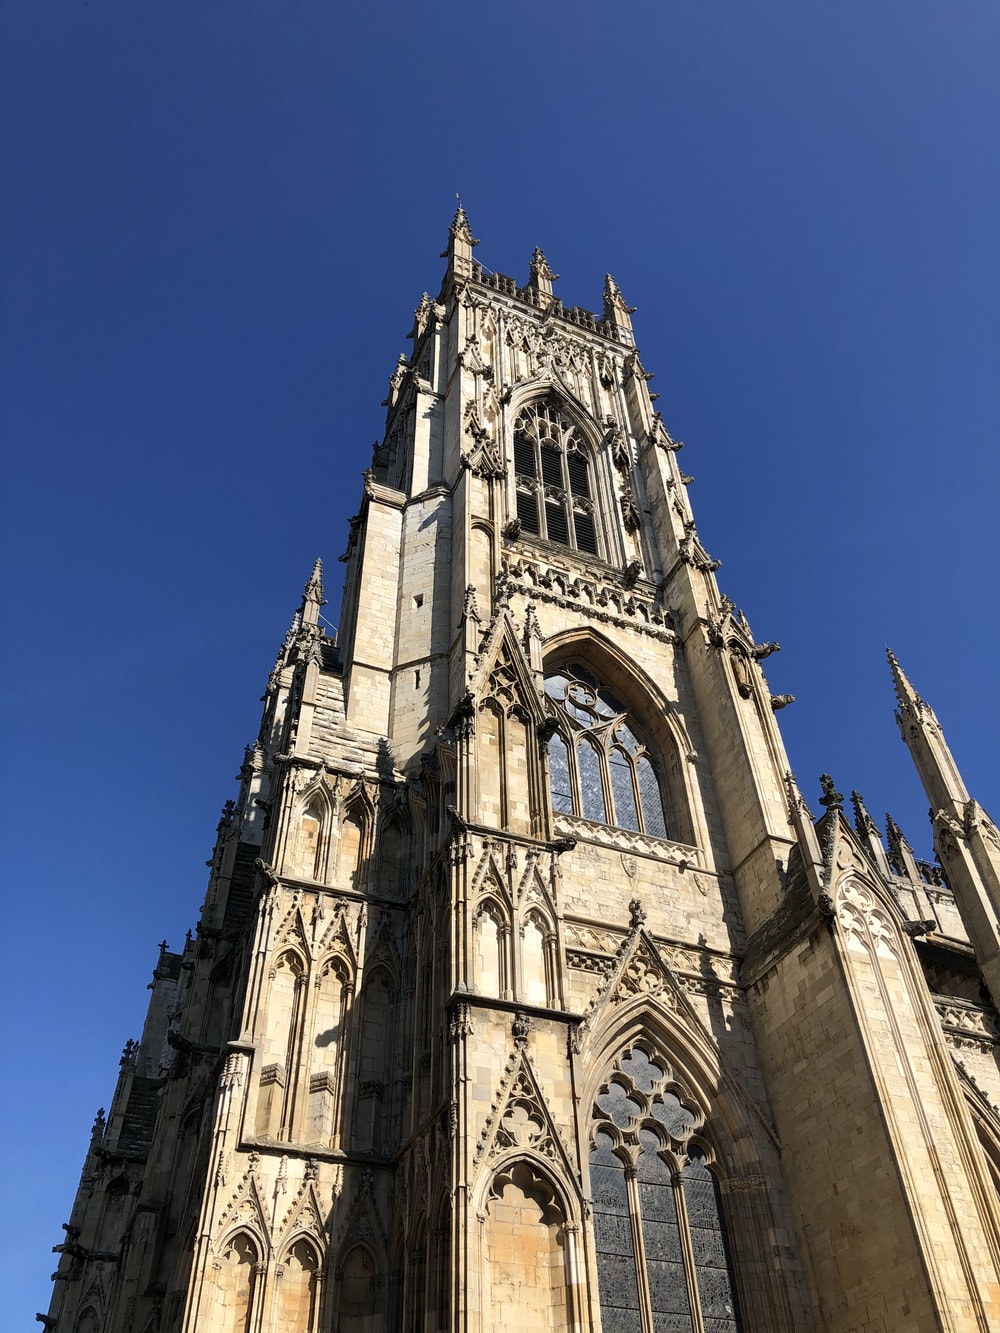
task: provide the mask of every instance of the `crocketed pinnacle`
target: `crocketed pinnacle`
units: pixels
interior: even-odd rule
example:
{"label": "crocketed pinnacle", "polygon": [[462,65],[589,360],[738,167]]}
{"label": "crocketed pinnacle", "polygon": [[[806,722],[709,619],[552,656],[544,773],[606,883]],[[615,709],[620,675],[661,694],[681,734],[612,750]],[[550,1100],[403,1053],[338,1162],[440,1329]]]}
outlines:
{"label": "crocketed pinnacle", "polygon": [[924,700],[920,698],[903,671],[893,651],[887,647],[886,652],[892,676],[895,693],[901,710],[905,711],[914,709],[921,710],[928,707]]}

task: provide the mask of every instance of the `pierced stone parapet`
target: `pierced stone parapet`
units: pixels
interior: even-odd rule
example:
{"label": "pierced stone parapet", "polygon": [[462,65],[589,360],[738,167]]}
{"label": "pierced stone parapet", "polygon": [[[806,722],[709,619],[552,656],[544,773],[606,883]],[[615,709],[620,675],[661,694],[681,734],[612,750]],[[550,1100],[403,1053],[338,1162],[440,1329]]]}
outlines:
{"label": "pierced stone parapet", "polygon": [[993,1053],[1000,1045],[1000,1014],[991,1008],[953,997],[935,995],[933,999],[945,1036],[946,1043],[955,1050],[971,1048]]}
{"label": "pierced stone parapet", "polygon": [[681,870],[702,865],[702,854],[699,848],[620,828],[610,826],[563,814],[556,814],[553,827],[558,835],[574,837],[578,840],[617,850],[627,854],[640,855],[671,864]]}
{"label": "pierced stone parapet", "polygon": [[613,575],[608,571],[594,569],[579,559],[579,571],[567,569],[565,564],[520,554],[509,562],[505,571],[506,585],[509,591],[519,591],[535,600],[586,613],[589,619],[639,631],[663,642],[675,642],[676,635],[671,626],[669,614],[658,605],[655,593],[647,593],[637,586],[637,578],[627,582],[620,572]]}

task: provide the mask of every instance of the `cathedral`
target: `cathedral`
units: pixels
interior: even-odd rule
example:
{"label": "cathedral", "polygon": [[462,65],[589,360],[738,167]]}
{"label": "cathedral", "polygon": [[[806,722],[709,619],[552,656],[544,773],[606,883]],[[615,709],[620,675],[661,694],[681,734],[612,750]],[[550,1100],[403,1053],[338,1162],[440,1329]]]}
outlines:
{"label": "cathedral", "polygon": [[317,561],[267,681],[259,736],[245,751],[238,794],[222,810],[201,918],[180,952],[160,948],[142,1038],[126,1045],[110,1110],[98,1114],[60,1253],[46,1329],[74,1333],[974,1333],[1000,1327],[1000,836],[963,784],[934,713],[889,654],[899,727],[930,801],[936,861],[920,861],[891,820],[883,838],[856,792],[849,801],[823,776],[815,819],[791,774],[775,715],[791,698],[770,692],[762,664],[779,646],[756,641],[745,616],[720,590],[694,521],[679,449],[654,406],[623,294],[609,275],[600,314],[562,304],[540,249],[525,284],[477,263],[469,220],[460,207],[450,228],[442,286],[416,308],[411,347],[390,376],[384,439],[376,445],[347,539],[339,630],[325,629],[323,568]]}

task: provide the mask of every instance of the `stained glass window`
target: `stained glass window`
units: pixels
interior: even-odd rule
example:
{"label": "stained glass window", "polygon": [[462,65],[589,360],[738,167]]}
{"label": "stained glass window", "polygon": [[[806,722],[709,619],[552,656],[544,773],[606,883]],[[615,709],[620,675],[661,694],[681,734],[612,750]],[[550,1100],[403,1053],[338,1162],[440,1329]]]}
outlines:
{"label": "stained glass window", "polygon": [[562,415],[555,397],[551,395],[525,406],[515,421],[513,447],[517,514],[524,532],[596,555],[600,552],[590,476],[590,462],[582,436],[576,427]]}
{"label": "stained glass window", "polygon": [[[624,1055],[595,1102],[590,1174],[599,1297],[604,1328],[642,1333],[741,1333],[717,1180],[699,1143],[689,1140],[698,1118],[666,1084],[667,1066],[639,1047]],[[646,1280],[637,1279],[641,1268]]]}
{"label": "stained glass window", "polygon": [[627,708],[580,663],[572,663],[546,676],[545,690],[560,727],[549,743],[550,784],[554,811],[662,838],[668,837],[662,794],[656,768],[637,725],[629,716]]}

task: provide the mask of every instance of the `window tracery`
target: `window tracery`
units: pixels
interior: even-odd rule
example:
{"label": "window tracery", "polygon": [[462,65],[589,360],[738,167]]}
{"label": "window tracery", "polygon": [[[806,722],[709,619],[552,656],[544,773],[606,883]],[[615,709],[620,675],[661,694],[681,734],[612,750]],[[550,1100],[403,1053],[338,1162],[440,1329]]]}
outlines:
{"label": "window tracery", "polygon": [[667,1065],[640,1047],[634,1047],[620,1060],[594,1105],[590,1176],[599,1295],[604,1325],[626,1333],[692,1333],[696,1328],[718,1333],[739,1333],[740,1328],[717,1181],[710,1168],[708,1151],[692,1137],[699,1119],[671,1086]]}
{"label": "window tracery", "polygon": [[668,837],[661,786],[652,756],[627,708],[580,663],[573,663],[545,676],[545,691],[560,726],[549,741],[550,789],[554,811],[660,838]]}
{"label": "window tracery", "polygon": [[513,445],[517,514],[522,531],[595,555],[600,555],[600,550],[590,461],[582,432],[560,412],[557,398],[551,394],[524,406],[515,420]]}

